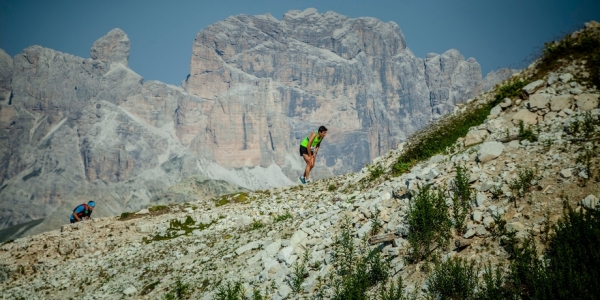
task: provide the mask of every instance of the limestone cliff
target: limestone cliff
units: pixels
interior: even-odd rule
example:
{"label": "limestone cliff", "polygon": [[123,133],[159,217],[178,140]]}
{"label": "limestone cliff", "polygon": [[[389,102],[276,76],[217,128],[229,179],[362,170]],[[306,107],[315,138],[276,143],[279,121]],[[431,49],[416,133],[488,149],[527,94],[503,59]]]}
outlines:
{"label": "limestone cliff", "polygon": [[201,138],[194,132],[178,133],[179,138],[190,141],[191,147],[222,165],[229,167],[264,165],[274,162],[281,166],[286,153],[296,154],[298,141],[321,124],[331,129],[319,157],[317,172],[321,176],[356,171],[374,158],[395,147],[410,134],[431,120],[450,111],[456,103],[462,103],[482,91],[481,66],[472,58],[467,60],[454,49],[441,55],[430,54],[425,60],[415,57],[408,47],[400,28],[393,22],[385,23],[373,18],[351,18],[332,12],[320,14],[313,8],[302,11],[288,11],[280,21],[270,15],[251,16],[239,15],[211,25],[197,34],[192,53],[190,75],[184,85],[186,92],[215,102],[220,109],[209,113],[209,134],[202,142],[194,140]]}

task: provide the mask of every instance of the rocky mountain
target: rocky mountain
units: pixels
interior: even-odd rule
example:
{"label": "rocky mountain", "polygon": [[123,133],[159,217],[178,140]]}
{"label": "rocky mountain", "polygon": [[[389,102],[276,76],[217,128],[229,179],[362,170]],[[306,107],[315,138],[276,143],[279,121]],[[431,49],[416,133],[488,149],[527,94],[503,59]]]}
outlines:
{"label": "rocky mountain", "polygon": [[488,91],[495,87],[495,85],[504,81],[511,77],[511,76],[516,73],[520,71],[516,69],[506,68],[502,68],[502,69],[491,71],[487,74],[483,80],[482,86],[483,90],[484,91]]}
{"label": "rocky mountain", "polygon": [[[213,111],[206,126],[207,135],[199,135],[194,130],[180,135],[203,155],[224,166],[238,168],[260,164],[264,166],[274,162],[293,178],[297,173],[289,171],[293,164],[288,157],[295,157],[300,139],[322,124],[331,129],[315,170],[317,178],[359,170],[364,164],[394,148],[409,135],[432,120],[452,110],[456,104],[464,102],[482,91],[481,67],[472,57],[467,60],[456,50],[450,50],[442,54],[429,54],[426,59],[417,58],[410,50],[399,27],[393,22],[385,23],[373,18],[351,18],[332,12],[320,14],[314,8],[301,11],[288,11],[281,21],[269,15],[250,16],[239,15],[211,25],[197,34],[192,51],[190,74],[184,84],[184,89],[189,93],[215,102],[219,109]],[[196,120],[183,116],[180,120],[200,126]]]}
{"label": "rocky mountain", "polygon": [[36,233],[60,227],[77,204],[90,200],[102,203],[94,214],[108,216],[166,201],[191,201],[203,193],[190,194],[171,187],[188,178],[214,179],[205,197],[218,193],[289,185],[304,167],[297,153],[298,141],[321,124],[331,129],[321,151],[313,177],[321,178],[358,170],[376,157],[397,146],[413,132],[478,94],[483,89],[479,63],[471,58],[466,60],[454,49],[422,59],[413,56],[398,25],[371,18],[354,19],[331,12],[321,14],[312,8],[304,11],[289,11],[280,21],[269,15],[231,17],[208,27],[197,34],[192,50],[190,74],[181,87],[145,80],[128,67],[130,41],[123,31],[115,29],[94,43],[87,59],[37,46],[29,47],[13,58],[0,51],[0,138],[0,229],[17,225],[21,233]]}
{"label": "rocky mountain", "polygon": [[[549,74],[539,75],[536,62],[527,69],[515,74],[507,84],[528,80],[532,81],[493,107],[483,123],[473,127],[444,153],[421,161],[402,175],[392,176],[392,167],[408,145],[403,143],[372,163],[382,168],[382,175],[366,167],[359,172],[316,181],[310,184],[237,194],[169,206],[155,206],[124,217],[108,217],[62,226],[61,230],[56,230],[6,243],[0,247],[0,290],[7,298],[60,299],[76,294],[86,299],[130,297],[136,299],[180,298],[199,299],[225,299],[219,288],[227,289],[227,283],[238,282],[241,292],[233,295],[234,285],[228,286],[232,299],[247,299],[255,295],[272,299],[290,299],[309,298],[336,293],[330,278],[336,278],[340,263],[334,254],[339,251],[341,234],[348,231],[351,245],[366,243],[368,251],[380,250],[394,277],[403,277],[403,292],[424,298],[432,284],[428,279],[434,263],[410,263],[404,258],[410,253],[408,217],[424,185],[441,190],[457,181],[458,166],[464,169],[468,188],[473,194],[473,205],[469,208],[464,233],[452,235],[460,243],[436,250],[442,261],[455,257],[505,270],[509,256],[502,231],[512,232],[520,242],[531,236],[541,249],[545,246],[541,239],[563,214],[565,204],[574,207],[577,211],[599,209],[600,175],[597,152],[600,129],[600,93],[596,87],[582,81],[590,75],[585,60],[571,60]],[[499,88],[479,95],[451,113],[450,117],[468,113],[471,109],[497,101],[503,90]],[[580,161],[587,153],[592,153],[589,165]],[[524,130],[535,128],[535,136],[525,137]],[[526,182],[528,187],[515,187],[515,182]],[[534,176],[528,179],[521,178],[530,170]],[[429,59],[435,65],[436,57]]]}

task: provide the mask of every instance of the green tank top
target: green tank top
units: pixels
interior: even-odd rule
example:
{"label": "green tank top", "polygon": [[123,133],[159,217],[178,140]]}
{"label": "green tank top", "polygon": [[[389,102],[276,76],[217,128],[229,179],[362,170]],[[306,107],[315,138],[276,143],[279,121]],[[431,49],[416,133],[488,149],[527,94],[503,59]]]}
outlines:
{"label": "green tank top", "polygon": [[[317,131],[315,132],[316,136],[313,141],[311,147],[315,147],[319,144],[322,139],[319,135]],[[308,147],[308,144],[310,135],[309,135],[305,137],[306,138],[302,140],[301,145],[301,146],[306,147]]]}

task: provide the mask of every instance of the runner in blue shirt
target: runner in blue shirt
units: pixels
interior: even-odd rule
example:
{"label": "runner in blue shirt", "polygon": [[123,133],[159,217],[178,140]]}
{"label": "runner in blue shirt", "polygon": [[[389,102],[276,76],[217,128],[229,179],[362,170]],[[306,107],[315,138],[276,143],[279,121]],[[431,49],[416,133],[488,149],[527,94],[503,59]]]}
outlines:
{"label": "runner in blue shirt", "polygon": [[91,215],[95,207],[95,203],[94,201],[90,201],[86,204],[82,204],[76,207],[70,217],[70,222],[73,223],[81,221],[85,218],[86,220],[90,220],[91,219]]}

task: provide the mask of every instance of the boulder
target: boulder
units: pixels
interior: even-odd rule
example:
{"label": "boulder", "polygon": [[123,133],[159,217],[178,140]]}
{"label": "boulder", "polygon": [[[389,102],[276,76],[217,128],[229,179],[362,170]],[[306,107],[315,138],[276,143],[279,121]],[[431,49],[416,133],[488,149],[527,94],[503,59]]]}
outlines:
{"label": "boulder", "polygon": [[536,91],[540,89],[545,86],[546,82],[543,80],[538,80],[528,84],[522,89],[527,95],[531,95]]}
{"label": "boulder", "polygon": [[593,109],[598,107],[599,103],[599,95],[597,94],[580,94],[577,99],[576,103],[579,110],[585,110],[585,111]]}
{"label": "boulder", "polygon": [[570,108],[571,104],[572,95],[566,94],[557,96],[551,98],[550,103],[550,107],[552,111],[559,111],[565,109]]}
{"label": "boulder", "polygon": [[502,143],[493,141],[494,142],[486,142],[482,144],[478,152],[478,160],[483,163],[494,159],[501,155],[504,149],[504,147]]}
{"label": "boulder", "polygon": [[477,144],[482,143],[488,135],[488,134],[487,130],[474,130],[468,132],[465,138],[464,144],[466,147]]}
{"label": "boulder", "polygon": [[584,208],[589,209],[598,209],[599,207],[599,199],[594,195],[591,194],[582,200],[582,204]]}
{"label": "boulder", "polygon": [[529,101],[530,108],[534,109],[535,110],[546,108],[546,107],[550,101],[550,95],[546,94],[535,94],[530,96]]}
{"label": "boulder", "polygon": [[523,121],[525,125],[526,124],[533,125],[537,124],[537,119],[538,115],[529,111],[530,110],[524,109],[522,109],[513,115],[512,119],[518,123],[518,121]]}
{"label": "boulder", "polygon": [[573,75],[569,73],[564,73],[566,74],[561,74],[559,77],[560,81],[564,83],[569,82],[573,77]]}

